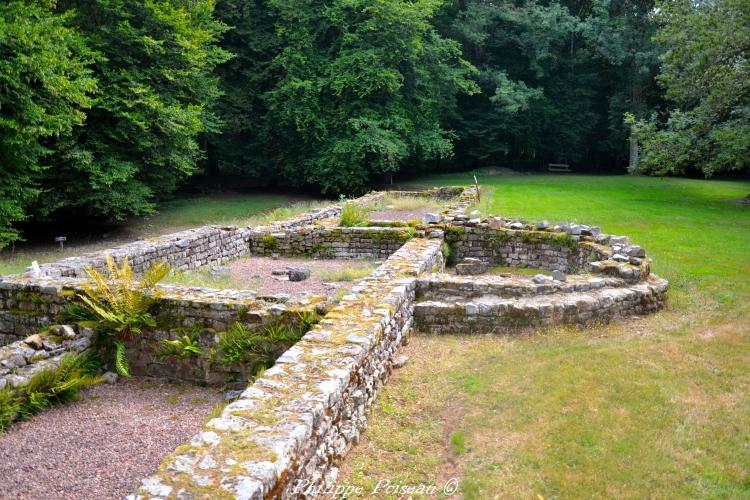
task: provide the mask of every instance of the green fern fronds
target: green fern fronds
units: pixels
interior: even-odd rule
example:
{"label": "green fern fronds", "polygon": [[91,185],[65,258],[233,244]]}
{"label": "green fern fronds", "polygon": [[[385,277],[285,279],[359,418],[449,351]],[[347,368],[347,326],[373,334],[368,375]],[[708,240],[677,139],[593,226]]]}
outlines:
{"label": "green fern fronds", "polygon": [[125,355],[125,344],[121,341],[115,341],[114,344],[115,349],[114,356],[114,361],[115,371],[121,376],[126,377],[130,377],[129,365],[127,359]]}

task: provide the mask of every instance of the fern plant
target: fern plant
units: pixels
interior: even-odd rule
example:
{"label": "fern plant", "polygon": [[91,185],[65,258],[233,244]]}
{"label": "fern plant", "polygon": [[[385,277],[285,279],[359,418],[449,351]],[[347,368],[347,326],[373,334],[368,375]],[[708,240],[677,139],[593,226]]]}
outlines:
{"label": "fern plant", "polygon": [[101,382],[101,377],[94,375],[98,370],[98,365],[93,357],[87,354],[70,354],[63,356],[58,367],[43,370],[33,375],[24,389],[26,400],[20,411],[22,419],[35,414],[48,407],[67,403],[77,399],[81,389]]}
{"label": "fern plant", "polygon": [[217,356],[217,361],[228,364],[241,363],[248,365],[251,372],[256,372],[271,366],[280,355],[302,338],[307,331],[319,321],[319,316],[311,312],[299,312],[295,317],[266,326],[258,330],[252,330],[240,323],[234,323],[229,330],[220,335]]}
{"label": "fern plant", "polygon": [[83,293],[78,295],[85,306],[96,316],[99,330],[110,339],[114,367],[119,375],[129,377],[130,373],[125,353],[125,341],[131,340],[146,328],[156,327],[156,321],[150,311],[160,294],[156,286],[169,272],[169,267],[163,262],[157,263],[149,267],[137,281],[127,256],[119,267],[110,255],[106,254],[107,273],[104,274],[92,268],[85,270],[93,282],[83,287]]}
{"label": "fern plant", "polygon": [[25,387],[13,387],[7,386],[0,389],[0,433],[7,429],[14,421],[25,419],[49,407],[59,405],[76,400],[82,388],[100,383],[103,379],[97,375],[100,367],[97,358],[89,353],[74,354],[68,353],[62,357],[58,366],[45,369],[34,374]]}
{"label": "fern plant", "polygon": [[205,353],[200,346],[196,336],[184,335],[182,337],[172,340],[167,339],[163,340],[163,347],[159,353],[159,355],[164,357],[169,356],[178,356],[183,358],[187,358],[195,356],[201,356]]}

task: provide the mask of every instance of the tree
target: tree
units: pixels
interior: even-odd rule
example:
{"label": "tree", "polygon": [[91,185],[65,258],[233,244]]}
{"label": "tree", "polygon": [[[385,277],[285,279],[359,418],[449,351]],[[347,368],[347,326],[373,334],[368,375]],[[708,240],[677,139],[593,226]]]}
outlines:
{"label": "tree", "polygon": [[54,1],[18,0],[0,4],[0,249],[20,236],[13,223],[26,219],[29,206],[40,194],[39,180],[49,173],[49,155],[56,141],[70,135],[74,127],[83,123],[85,118],[84,110],[91,104],[91,95],[95,89],[95,83],[87,66],[91,58],[82,37],[66,25],[71,15],[53,13]]}
{"label": "tree", "polygon": [[696,169],[708,177],[717,172],[745,170],[750,166],[750,0],[718,0],[707,2],[695,2],[691,0],[661,1],[658,5],[663,25],[655,36],[655,41],[665,47],[659,81],[666,91],[666,95],[673,107],[663,116],[641,121],[628,117],[643,146],[638,170],[649,173],[682,173],[690,169]]}
{"label": "tree", "polygon": [[269,138],[274,125],[265,120],[267,109],[262,95],[282,77],[274,65],[274,60],[281,50],[281,40],[277,33],[277,14],[266,0],[218,0],[216,8],[216,17],[230,28],[222,35],[221,46],[233,55],[231,59],[218,67],[216,72],[220,79],[222,95],[215,105],[215,111],[223,123],[222,129],[211,135],[209,161],[216,172],[242,175],[262,185],[276,181],[275,167],[268,160],[276,146]]}
{"label": "tree", "polygon": [[202,153],[199,144],[199,134],[217,129],[217,121],[208,108],[219,95],[217,79],[213,72],[216,65],[226,60],[229,55],[217,46],[217,41],[224,27],[213,18],[214,0],[60,0],[58,9],[74,9],[76,16],[73,20],[97,55],[92,68],[101,92],[88,113],[85,127],[80,128],[73,139],[56,150],[56,169],[44,178],[44,184],[50,191],[36,211],[39,215],[55,214],[61,211],[73,211],[120,220],[131,214],[151,213],[156,198],[170,193],[185,179],[195,172]]}
{"label": "tree", "polygon": [[649,40],[655,28],[652,0],[632,0],[613,2],[606,0],[573,0],[545,2],[535,0],[511,1],[466,0],[457,3],[442,16],[442,28],[445,33],[461,41],[466,58],[481,70],[477,79],[483,93],[460,99],[460,119],[457,126],[461,140],[457,147],[463,159],[471,164],[529,161],[537,162],[554,161],[622,164],[628,132],[622,120],[625,111],[641,114],[654,102],[657,53]]}
{"label": "tree", "polygon": [[284,182],[293,185],[315,185],[330,193],[363,191],[373,177],[398,170],[407,163],[449,157],[452,153],[453,134],[442,127],[446,116],[455,108],[455,94],[476,90],[467,77],[473,70],[462,58],[458,44],[440,36],[431,26],[431,19],[441,4],[441,0],[420,0],[413,2],[390,0],[335,0],[326,4],[311,1],[257,0],[250,4],[251,12],[240,14],[237,34],[243,33],[243,40],[230,33],[225,40],[225,46],[239,49],[236,63],[255,75],[243,90],[237,75],[231,78],[222,110],[228,121],[245,124],[229,136],[233,143],[245,139],[244,159],[232,159],[231,164],[248,163],[250,173],[269,169]]}

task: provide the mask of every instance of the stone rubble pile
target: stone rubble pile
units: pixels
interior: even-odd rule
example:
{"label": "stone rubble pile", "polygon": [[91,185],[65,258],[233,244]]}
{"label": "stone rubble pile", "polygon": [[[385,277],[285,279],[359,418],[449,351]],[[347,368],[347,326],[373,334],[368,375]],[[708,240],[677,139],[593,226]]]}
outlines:
{"label": "stone rubble pile", "polygon": [[0,389],[7,386],[16,387],[22,387],[28,384],[29,379],[36,373],[43,370],[56,367],[60,362],[63,355],[69,352],[81,352],[88,349],[91,345],[94,333],[91,328],[82,328],[80,333],[76,332],[74,328],[68,325],[56,325],[47,332],[33,334],[23,340],[15,342],[0,348]]}

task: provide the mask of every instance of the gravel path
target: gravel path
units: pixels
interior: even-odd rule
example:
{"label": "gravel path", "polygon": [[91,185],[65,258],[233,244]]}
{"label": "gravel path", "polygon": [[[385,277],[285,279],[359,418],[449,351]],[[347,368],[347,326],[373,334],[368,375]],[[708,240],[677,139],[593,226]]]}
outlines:
{"label": "gravel path", "polygon": [[[255,290],[264,295],[269,295],[278,293],[299,294],[306,291],[315,294],[334,296],[339,288],[349,289],[354,285],[355,281],[342,282],[333,280],[332,275],[339,271],[350,269],[374,268],[377,261],[344,259],[339,260],[327,259],[282,258],[274,259],[269,257],[253,257],[245,259],[241,259],[231,263],[231,278],[238,283],[243,284],[249,289]],[[305,267],[311,269],[311,277],[303,281],[297,282],[291,282],[284,278],[272,274],[273,270],[287,267]]]}
{"label": "gravel path", "polygon": [[223,395],[214,389],[134,379],[121,381],[114,385],[100,385],[86,390],[78,402],[45,411],[25,422],[16,423],[4,434],[0,434],[0,499],[121,499],[133,492],[141,479],[153,472],[166,455],[201,429],[205,417],[216,403],[223,400]]}
{"label": "gravel path", "polygon": [[421,221],[424,214],[429,213],[438,213],[440,210],[426,208],[425,209],[407,210],[374,211],[369,213],[369,219],[373,221],[385,220],[388,221],[392,220],[399,221],[405,221],[417,220]]}

